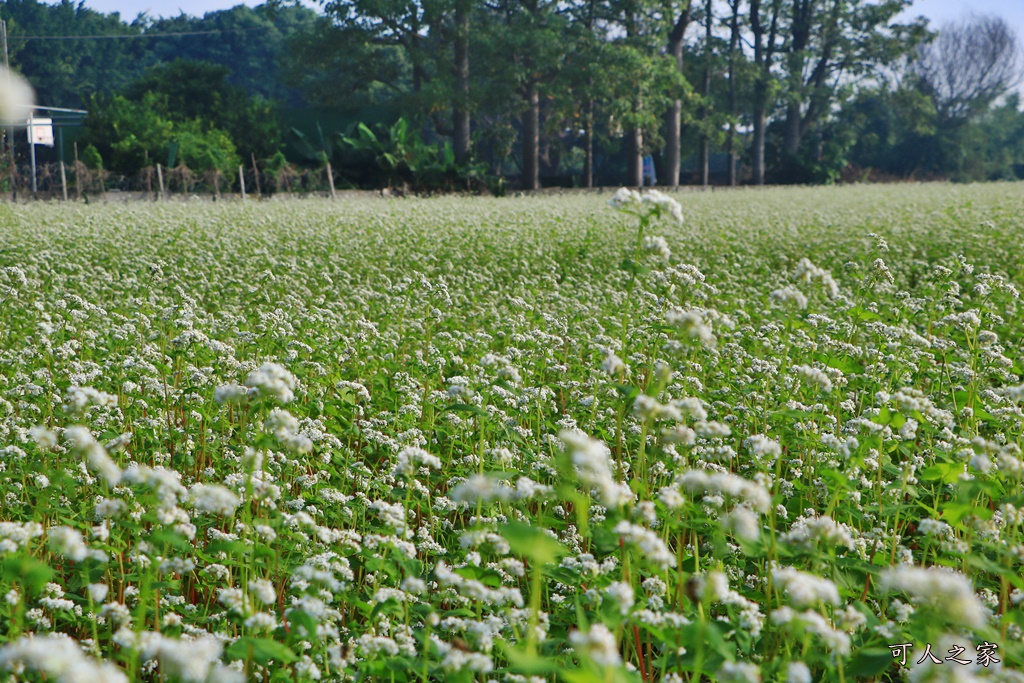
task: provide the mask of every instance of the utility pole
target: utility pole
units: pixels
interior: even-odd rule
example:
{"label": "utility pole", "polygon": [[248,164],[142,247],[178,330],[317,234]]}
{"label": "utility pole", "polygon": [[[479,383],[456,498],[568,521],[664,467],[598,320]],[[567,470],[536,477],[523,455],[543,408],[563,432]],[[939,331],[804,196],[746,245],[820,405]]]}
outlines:
{"label": "utility pole", "polygon": [[[17,178],[13,144],[14,130],[13,126],[8,126],[6,132],[6,140],[10,157],[11,169],[12,199],[17,201]],[[9,92],[11,89],[10,73],[6,20],[0,20],[0,41],[2,44],[4,64]]]}
{"label": "utility pole", "polygon": [[34,110],[30,115],[28,128],[28,132],[30,148],[30,155],[32,179],[32,192],[34,196],[37,192],[37,182],[36,159],[35,148],[34,125]]}

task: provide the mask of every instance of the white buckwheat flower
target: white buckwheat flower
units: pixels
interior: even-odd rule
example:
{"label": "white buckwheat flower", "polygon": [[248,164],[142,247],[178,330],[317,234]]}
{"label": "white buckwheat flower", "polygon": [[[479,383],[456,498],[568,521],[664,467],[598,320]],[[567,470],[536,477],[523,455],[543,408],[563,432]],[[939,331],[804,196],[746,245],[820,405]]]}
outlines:
{"label": "white buckwheat flower", "polygon": [[611,470],[610,449],[602,442],[592,439],[578,431],[564,430],[559,432],[559,437],[567,447],[581,483],[598,490],[598,499],[606,506],[615,507],[623,503],[624,493],[613,478]]}
{"label": "white buckwheat flower", "polygon": [[622,662],[615,637],[605,625],[597,623],[586,633],[576,630],[570,634],[569,639],[575,651],[589,657],[596,665],[604,667],[611,667],[618,666]]}
{"label": "white buckwheat flower", "polygon": [[206,484],[196,483],[189,490],[189,500],[197,511],[226,516],[232,515],[237,507],[241,504],[241,500],[235,493],[223,486],[215,484]]}
{"label": "white buckwheat flower", "polygon": [[26,669],[38,672],[58,683],[127,683],[128,677],[115,665],[95,660],[85,655],[77,642],[65,635],[52,634],[40,636],[24,636],[0,648],[0,670],[15,671],[21,672]]}
{"label": "white buckwheat flower", "polygon": [[917,599],[931,604],[947,618],[953,622],[975,628],[979,628],[985,625],[985,609],[977,598],[967,577],[955,571],[935,568],[923,568],[908,566],[901,566],[884,570],[881,575],[881,585],[885,590],[905,592]]}
{"label": "white buckwheat flower", "polygon": [[47,534],[49,545],[53,551],[76,562],[82,561],[88,556],[89,550],[81,533],[71,527],[59,526],[50,529]]}
{"label": "white buckwheat flower", "polygon": [[65,429],[65,435],[71,444],[73,450],[78,454],[84,456],[87,464],[91,470],[96,472],[111,486],[117,485],[121,478],[121,470],[109,456],[107,452],[101,444],[97,442],[88,429],[82,426],[74,426]]}
{"label": "white buckwheat flower", "polygon": [[840,604],[840,598],[837,587],[832,581],[816,575],[800,571],[792,567],[786,567],[774,566],[771,571],[771,582],[782,589],[789,602],[798,608],[813,607],[823,603],[835,606]]}
{"label": "white buckwheat flower", "polygon": [[759,668],[755,664],[746,662],[724,662],[718,672],[717,679],[723,683],[760,683],[762,679]]}
{"label": "white buckwheat flower", "polygon": [[658,534],[644,527],[622,520],[615,527],[613,532],[621,537],[627,543],[638,546],[648,560],[662,569],[676,566],[676,559]]}
{"label": "white buckwheat flower", "polygon": [[397,461],[393,473],[396,476],[402,476],[408,478],[413,477],[419,468],[440,469],[442,465],[440,459],[421,448],[412,446],[401,449],[397,456]]}
{"label": "white buckwheat flower", "polygon": [[294,397],[294,390],[296,386],[295,377],[284,367],[275,363],[266,363],[250,374],[246,381],[247,386],[257,390],[260,395],[273,398],[283,403],[289,403]]}

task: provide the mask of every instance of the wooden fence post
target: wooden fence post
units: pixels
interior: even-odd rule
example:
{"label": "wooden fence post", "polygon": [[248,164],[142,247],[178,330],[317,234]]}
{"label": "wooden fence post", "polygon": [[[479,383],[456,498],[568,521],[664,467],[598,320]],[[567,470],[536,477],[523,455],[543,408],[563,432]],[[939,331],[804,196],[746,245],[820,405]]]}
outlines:
{"label": "wooden fence post", "polygon": [[258,168],[256,160],[254,153],[251,153],[252,166],[253,168],[257,194],[258,195],[262,196],[262,192]]}
{"label": "wooden fence post", "polygon": [[76,200],[81,202],[81,171],[78,153],[77,140],[74,144],[74,160],[75,178]]}

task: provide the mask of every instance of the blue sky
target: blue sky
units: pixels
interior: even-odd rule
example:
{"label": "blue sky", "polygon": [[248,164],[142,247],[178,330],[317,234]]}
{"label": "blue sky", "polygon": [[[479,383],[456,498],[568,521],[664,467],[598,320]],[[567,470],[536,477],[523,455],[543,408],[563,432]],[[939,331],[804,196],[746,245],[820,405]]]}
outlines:
{"label": "blue sky", "polygon": [[[955,20],[972,11],[977,13],[1001,15],[1017,29],[1019,35],[1024,39],[1024,3],[1019,0],[974,0],[970,2],[963,0],[916,0],[907,13],[911,17],[923,14],[937,24],[947,21]],[[104,12],[119,11],[125,19],[132,20],[139,12],[146,11],[155,16],[175,16],[181,11],[195,15],[200,15],[208,11],[224,9],[240,4],[238,0],[86,0],[86,6]],[[255,5],[260,2],[250,2],[244,4]]]}
{"label": "blue sky", "polygon": [[[140,13],[146,11],[152,16],[176,16],[183,11],[187,14],[202,16],[205,12],[227,9],[240,4],[256,6],[262,1],[220,0],[86,0],[86,6],[95,10],[108,13],[116,11],[121,13],[123,19],[130,21]],[[307,2],[310,6],[314,4]]]}
{"label": "blue sky", "polygon": [[[971,13],[999,15],[1006,19],[1016,31],[1020,39],[1024,43],[1024,0],[916,0],[904,14],[907,19],[921,15],[928,17],[936,28],[945,22],[954,21]],[[144,10],[153,16],[176,16],[182,11],[188,14],[201,15],[206,12],[229,8],[241,4],[241,0],[86,0],[86,6],[104,12],[120,11],[123,19],[130,21]],[[314,0],[305,0],[306,5],[318,7]],[[249,0],[243,4],[256,5],[261,2]]]}
{"label": "blue sky", "polygon": [[936,27],[947,21],[954,21],[971,13],[1001,16],[1015,29],[1020,39],[1024,42],[1024,3],[1019,0],[974,0],[970,2],[962,0],[916,0],[905,14],[912,17],[923,15],[929,18]]}

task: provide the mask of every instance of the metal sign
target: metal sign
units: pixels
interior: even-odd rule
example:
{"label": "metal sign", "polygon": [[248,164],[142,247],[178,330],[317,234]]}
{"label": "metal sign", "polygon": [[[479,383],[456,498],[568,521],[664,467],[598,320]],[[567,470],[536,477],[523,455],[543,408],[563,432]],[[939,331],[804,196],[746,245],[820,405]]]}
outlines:
{"label": "metal sign", "polygon": [[30,118],[28,121],[28,135],[30,144],[35,145],[43,145],[53,147],[54,143],[53,123],[51,118]]}

